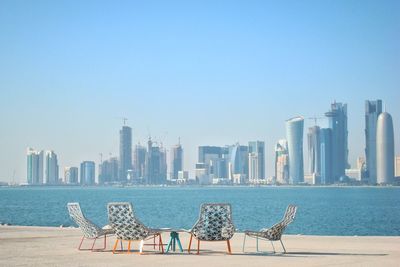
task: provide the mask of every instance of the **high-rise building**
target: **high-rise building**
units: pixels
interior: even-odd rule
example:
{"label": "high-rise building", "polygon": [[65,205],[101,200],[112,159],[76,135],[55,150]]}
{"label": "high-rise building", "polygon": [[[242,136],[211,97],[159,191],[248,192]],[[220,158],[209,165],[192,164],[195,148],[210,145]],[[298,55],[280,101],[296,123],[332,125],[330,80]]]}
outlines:
{"label": "high-rise building", "polygon": [[154,146],[151,138],[149,138],[145,165],[146,169],[145,176],[145,182],[148,184],[165,184],[167,176],[166,152],[163,148],[158,146]]}
{"label": "high-rise building", "polygon": [[377,183],[376,170],[376,144],[377,122],[378,117],[382,112],[382,100],[370,101],[367,100],[365,103],[365,144],[366,170],[365,175],[369,184],[373,185]]}
{"label": "high-rise building", "polygon": [[145,176],[145,172],[146,154],[146,147],[143,146],[139,144],[138,143],[135,147],[134,152],[133,166],[134,174],[134,178],[139,180],[143,180]]}
{"label": "high-rise building", "polygon": [[[221,178],[223,179],[228,178],[229,169],[228,164],[229,166],[229,147],[205,146],[199,146],[198,151],[198,163],[204,163],[204,165],[207,170],[206,172],[209,176],[210,182],[214,178]],[[203,180],[205,181],[208,179],[204,178]]]}
{"label": "high-rise building", "polygon": [[59,182],[59,168],[58,163],[57,156],[54,152],[50,150],[45,152],[45,178],[46,184],[52,185],[60,183]]}
{"label": "high-rise building", "polygon": [[[248,143],[249,161],[249,179],[265,179],[265,143],[262,141],[251,141]],[[252,174],[252,178],[250,178],[250,169],[255,167],[256,166],[257,166],[258,170],[251,170]],[[256,165],[250,160],[254,160],[257,159],[258,161]]]}
{"label": "high-rise building", "polygon": [[376,146],[377,180],[377,184],[389,184],[393,183],[394,179],[394,160],[395,156],[394,151],[394,134],[392,118],[390,114],[386,112],[384,112],[379,115],[377,123]]}
{"label": "high-rise building", "polygon": [[204,163],[208,165],[210,164],[210,160],[223,157],[222,156],[222,149],[221,147],[213,146],[199,146],[198,151],[198,162],[200,163]]}
{"label": "high-rise building", "polygon": [[44,155],[43,151],[37,151],[31,148],[27,148],[27,183],[30,184],[34,185],[43,184],[44,179],[43,172],[44,159]]}
{"label": "high-rise building", "polygon": [[94,185],[95,183],[95,162],[91,161],[85,161],[81,163],[80,168],[80,184],[85,185]]}
{"label": "high-rise building", "polygon": [[332,129],[330,128],[321,128],[320,131],[320,183],[323,184],[332,184],[333,182],[332,171]]}
{"label": "high-rise building", "polygon": [[247,179],[248,171],[249,167],[248,162],[249,164],[248,157],[248,150],[249,150],[248,146],[242,146],[237,143],[238,144],[232,145],[234,146],[229,146],[229,163],[228,163],[230,167],[229,170],[229,177],[232,181],[234,175],[242,175],[239,177],[243,178],[243,180]]}
{"label": "high-rise building", "polygon": [[259,154],[257,153],[249,153],[248,157],[249,163],[249,181],[251,182],[255,180],[261,179],[260,169],[261,169],[259,165],[260,165]]}
{"label": "high-rise building", "polygon": [[176,179],[180,178],[178,176],[179,172],[183,170],[183,150],[181,145],[180,142],[178,144],[172,147],[170,155],[171,157],[171,166],[170,179]]}
{"label": "high-rise building", "polygon": [[344,104],[335,102],[331,104],[331,110],[324,115],[329,119],[329,126],[332,130],[332,175],[335,182],[339,182],[340,178],[345,176],[345,169],[350,167],[348,163],[348,141],[347,118],[347,104]]}
{"label": "high-rise building", "polygon": [[64,170],[64,180],[65,184],[78,184],[79,181],[78,176],[78,168],[76,167],[65,167]]}
{"label": "high-rise building", "polygon": [[400,177],[400,156],[396,156],[395,159],[395,175],[396,177]]}
{"label": "high-rise building", "polygon": [[99,184],[110,183],[118,181],[118,173],[119,171],[118,160],[116,157],[112,157],[108,160],[106,160],[102,162],[99,166],[99,173],[98,178]]}
{"label": "high-rise building", "polygon": [[289,160],[289,184],[296,184],[304,182],[303,144],[304,119],[303,117],[294,117],[286,121],[286,130],[288,146]]}
{"label": "high-rise building", "polygon": [[309,164],[308,173],[312,175],[319,175],[320,173],[320,142],[320,127],[318,126],[314,126],[309,128],[307,135],[308,145],[308,162]]}
{"label": "high-rise building", "polygon": [[122,182],[126,182],[127,180],[128,175],[128,171],[132,170],[132,130],[131,128],[127,126],[123,126],[121,130],[120,131],[120,145],[119,150],[120,148],[119,167],[119,181]]}
{"label": "high-rise building", "polygon": [[289,182],[289,163],[288,146],[287,141],[286,139],[283,139],[279,140],[275,147],[275,177],[277,182],[281,184],[288,184]]}

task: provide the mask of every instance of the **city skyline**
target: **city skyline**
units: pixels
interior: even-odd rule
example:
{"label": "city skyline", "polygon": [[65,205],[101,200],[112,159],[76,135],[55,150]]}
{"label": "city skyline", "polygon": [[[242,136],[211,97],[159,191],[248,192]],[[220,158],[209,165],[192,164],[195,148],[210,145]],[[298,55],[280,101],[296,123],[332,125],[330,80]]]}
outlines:
{"label": "city skyline", "polygon": [[[276,3],[260,1],[250,4],[226,2],[160,2],[156,4],[121,2],[121,6],[101,2],[97,5],[77,2],[34,2],[2,1],[0,11],[0,102],[0,119],[2,126],[0,145],[4,152],[0,154],[0,181],[24,182],[26,178],[25,152],[27,147],[38,149],[51,149],[57,152],[60,171],[65,166],[76,166],[86,160],[100,162],[99,154],[117,156],[119,141],[117,137],[122,121],[120,117],[128,118],[127,124],[133,129],[133,147],[139,141],[145,146],[149,135],[169,149],[180,138],[185,151],[184,164],[188,170],[197,162],[197,147],[203,145],[247,144],[249,140],[265,141],[266,177],[274,175],[275,147],[276,141],[285,137],[285,119],[300,115],[304,117],[304,130],[315,124],[311,117],[323,117],[329,106],[334,101],[348,104],[349,162],[354,167],[357,157],[364,156],[365,142],[365,100],[382,99],[393,120],[396,156],[400,154],[400,107],[397,102],[400,97],[400,70],[399,1],[369,1],[363,2],[351,1],[319,2],[313,1]],[[326,121],[320,121],[321,127],[327,127]],[[304,155],[304,167],[309,158]]]}

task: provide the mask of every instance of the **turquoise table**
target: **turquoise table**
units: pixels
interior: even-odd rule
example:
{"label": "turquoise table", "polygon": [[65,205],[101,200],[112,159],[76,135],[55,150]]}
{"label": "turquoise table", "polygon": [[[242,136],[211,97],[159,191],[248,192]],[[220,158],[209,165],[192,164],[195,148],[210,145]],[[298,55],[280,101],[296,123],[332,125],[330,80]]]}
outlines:
{"label": "turquoise table", "polygon": [[181,252],[183,252],[182,246],[180,241],[179,236],[178,230],[171,230],[170,235],[170,239],[166,249],[165,253],[168,253],[171,247],[174,252],[176,251],[176,243],[177,243]]}

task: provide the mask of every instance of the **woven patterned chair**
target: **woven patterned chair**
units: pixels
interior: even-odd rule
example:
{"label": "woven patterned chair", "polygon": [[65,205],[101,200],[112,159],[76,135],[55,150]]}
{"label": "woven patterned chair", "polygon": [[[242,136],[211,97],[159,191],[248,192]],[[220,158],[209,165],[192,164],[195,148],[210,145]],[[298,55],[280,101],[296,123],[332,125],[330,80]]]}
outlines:
{"label": "woven patterned chair", "polygon": [[[95,251],[94,247],[97,239],[104,238],[104,247],[100,249],[102,250],[106,249],[107,235],[113,235],[114,231],[111,229],[106,229],[107,225],[103,229],[99,227],[84,216],[81,210],[79,203],[67,203],[69,214],[72,219],[79,227],[83,234],[83,236],[79,245],[78,250],[88,250]],[[93,240],[92,248],[88,249],[82,249],[81,247],[84,239],[89,239]]]}
{"label": "woven patterned chair", "polygon": [[188,250],[190,254],[192,239],[194,236],[197,240],[197,254],[199,254],[200,248],[200,241],[227,241],[228,253],[231,254],[230,240],[234,234],[235,228],[232,222],[231,204],[203,204],[201,207],[199,218],[198,220],[189,232],[191,235]]}
{"label": "woven patterned chair", "polygon": [[243,252],[245,251],[245,247],[246,237],[248,236],[256,239],[256,244],[257,252],[259,251],[258,246],[258,239],[270,241],[272,245],[274,253],[276,252],[274,246],[273,241],[280,241],[285,254],[286,252],[285,246],[282,241],[282,235],[287,226],[294,220],[297,210],[297,206],[289,205],[286,210],[285,214],[282,220],[274,225],[270,228],[265,228],[258,231],[245,231],[244,234],[243,248]]}
{"label": "woven patterned chair", "polygon": [[140,245],[139,249],[141,255],[143,252],[144,241],[151,239],[153,239],[153,244],[145,244],[148,245],[153,245],[154,249],[156,246],[156,236],[159,240],[158,247],[164,254],[163,244],[162,242],[161,231],[156,229],[151,229],[145,226],[135,215],[131,203],[127,202],[120,202],[116,203],[108,203],[108,214],[109,222],[112,227],[115,231],[117,239],[113,248],[113,253],[115,254],[119,239],[121,242],[121,250],[122,248],[122,241],[128,241],[128,246],[127,253],[131,253],[131,241],[140,241]]}

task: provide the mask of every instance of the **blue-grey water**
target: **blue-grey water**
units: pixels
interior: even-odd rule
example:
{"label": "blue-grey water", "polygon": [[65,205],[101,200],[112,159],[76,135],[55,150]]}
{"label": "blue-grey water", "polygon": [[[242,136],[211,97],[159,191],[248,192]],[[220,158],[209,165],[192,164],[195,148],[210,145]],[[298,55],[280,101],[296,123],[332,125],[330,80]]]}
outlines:
{"label": "blue-grey water", "polygon": [[385,188],[359,187],[203,187],[161,187],[116,188],[96,187],[89,188],[71,187],[39,187],[35,188],[0,188],[0,222],[16,225],[55,226],[67,226],[74,225],[69,218],[66,206],[67,202],[79,202],[85,215],[99,225],[107,225],[107,216],[106,203],[111,202],[128,201],[133,204],[135,212],[144,223],[151,227],[190,228],[197,220],[200,204],[207,202],[228,202],[232,204],[233,212],[233,219],[236,227],[241,230],[269,227],[281,218],[287,205],[292,203],[298,206],[298,212],[295,222],[288,227],[287,233],[296,234],[319,235],[400,235],[400,188],[391,187]]}

